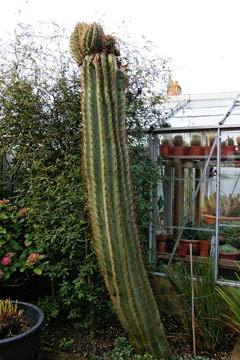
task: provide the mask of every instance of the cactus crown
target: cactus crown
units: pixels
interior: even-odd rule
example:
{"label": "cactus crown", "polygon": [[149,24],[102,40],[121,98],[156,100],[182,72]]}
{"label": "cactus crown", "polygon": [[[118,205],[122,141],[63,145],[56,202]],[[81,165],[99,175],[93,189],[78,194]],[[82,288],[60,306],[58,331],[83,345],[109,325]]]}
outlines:
{"label": "cactus crown", "polygon": [[173,144],[175,146],[183,146],[183,139],[182,135],[176,135],[175,137],[174,135]]}
{"label": "cactus crown", "polygon": [[168,138],[164,138],[161,140],[161,144],[164,145],[169,145],[170,144],[170,140]]}
{"label": "cactus crown", "polygon": [[228,136],[227,140],[227,144],[230,145],[234,145],[234,139],[235,138],[231,137]]}
{"label": "cactus crown", "polygon": [[191,140],[190,145],[193,146],[201,146],[201,135],[199,134],[193,134],[191,138]]}
{"label": "cactus crown", "polygon": [[89,25],[83,22],[75,24],[76,25],[70,39],[70,50],[73,57],[79,66],[83,65],[84,58],[88,55],[93,55],[102,52],[109,54],[111,53],[117,56],[121,55],[120,54],[116,40],[113,36],[109,35],[105,36],[102,28],[100,24],[94,23]]}
{"label": "cactus crown", "polygon": [[214,134],[209,134],[208,137],[208,145],[211,146],[212,146],[216,137],[216,135]]}

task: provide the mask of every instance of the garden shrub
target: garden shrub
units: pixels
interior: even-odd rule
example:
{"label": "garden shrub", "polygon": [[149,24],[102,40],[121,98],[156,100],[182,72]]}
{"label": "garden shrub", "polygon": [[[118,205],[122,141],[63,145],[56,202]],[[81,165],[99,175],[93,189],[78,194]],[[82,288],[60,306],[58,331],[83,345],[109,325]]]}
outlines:
{"label": "garden shrub", "polygon": [[44,267],[44,260],[45,256],[42,252],[42,248],[36,247],[36,244],[29,240],[29,231],[26,218],[31,210],[30,208],[23,208],[21,209],[7,200],[0,200],[0,280],[0,286],[4,286],[7,280],[12,285],[19,285],[19,283],[24,282],[25,278],[29,278],[33,273],[40,275]]}
{"label": "garden shrub", "polygon": [[[0,43],[0,93],[1,99],[0,120],[0,153],[4,163],[0,178],[0,198],[11,198],[11,204],[21,208],[31,208],[28,214],[18,222],[20,228],[17,243],[24,255],[21,265],[22,269],[28,254],[40,251],[46,257],[40,261],[44,264],[42,275],[51,281],[51,293],[42,294],[40,301],[48,318],[57,316],[59,309],[71,318],[76,318],[80,326],[87,326],[104,317],[111,316],[112,312],[110,302],[100,275],[92,244],[92,233],[88,214],[84,174],[82,170],[82,151],[81,142],[82,126],[78,116],[81,112],[78,68],[72,62],[68,47],[69,33],[55,25],[52,29],[52,36],[34,32],[29,25],[20,25],[16,32],[16,38],[9,44]],[[157,169],[148,158],[146,137],[141,131],[143,126],[148,126],[153,119],[161,121],[158,106],[162,99],[154,85],[158,83],[161,76],[161,69],[154,66],[154,59],[146,65],[136,48],[131,52],[126,44],[122,57],[126,58],[131,55],[132,62],[127,100],[127,121],[129,129],[137,128],[137,135],[130,136],[132,176],[135,193],[135,202],[138,222],[142,237],[142,241],[146,255],[148,250],[148,227],[150,204],[150,190],[157,177]],[[4,282],[7,286],[14,275],[15,267],[11,267],[11,272],[5,275]],[[139,78],[145,76],[148,71],[148,82]],[[24,239],[30,247],[24,248]],[[51,298],[51,307],[46,305]],[[147,70],[151,63],[152,67]]]}

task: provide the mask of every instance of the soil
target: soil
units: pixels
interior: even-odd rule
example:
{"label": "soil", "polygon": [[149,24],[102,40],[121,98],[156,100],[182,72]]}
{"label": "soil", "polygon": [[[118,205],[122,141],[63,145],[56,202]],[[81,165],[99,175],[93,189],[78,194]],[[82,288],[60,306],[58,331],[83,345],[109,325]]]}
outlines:
{"label": "soil", "polygon": [[1,320],[0,323],[0,340],[6,339],[11,337],[19,335],[25,332],[30,329],[33,325],[28,321],[24,320],[24,317],[19,318],[17,317],[13,317],[7,320]]}
{"label": "soil", "polygon": [[[64,351],[73,354],[77,354],[85,358],[89,359],[93,356],[107,356],[108,352],[113,349],[115,339],[119,337],[128,337],[117,320],[115,319],[107,323],[103,324],[101,328],[96,331],[95,338],[91,339],[88,329],[80,328],[76,329],[73,321],[61,319],[50,322],[41,337],[41,344],[46,347]],[[182,326],[179,316],[165,315],[161,317],[164,324],[165,330],[173,355],[180,356],[184,359],[190,359],[194,355],[191,347],[187,342],[187,337]],[[211,354],[206,351],[197,351],[197,355],[205,356],[212,359],[225,360],[230,360],[235,342],[236,342],[236,335],[230,331],[226,330],[223,335],[221,343],[217,348],[214,354]]]}

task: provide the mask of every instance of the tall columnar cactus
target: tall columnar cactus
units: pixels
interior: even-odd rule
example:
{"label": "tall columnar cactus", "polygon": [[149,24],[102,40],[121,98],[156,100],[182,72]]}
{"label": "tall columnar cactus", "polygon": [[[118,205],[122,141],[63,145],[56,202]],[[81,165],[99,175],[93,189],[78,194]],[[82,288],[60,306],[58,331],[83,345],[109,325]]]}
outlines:
{"label": "tall columnar cactus", "polygon": [[144,265],[135,217],[130,172],[129,157],[126,139],[125,118],[125,106],[124,93],[128,80],[117,57],[119,54],[114,37],[105,36],[100,25],[96,24],[87,25],[78,22],[71,37],[70,46],[72,55],[81,69],[82,101],[82,108],[84,128],[84,160],[88,191],[89,204],[94,240],[95,249],[101,270],[115,310],[123,326],[128,333],[131,341],[137,352],[142,353],[148,352],[157,357],[164,358],[169,358],[170,350]]}

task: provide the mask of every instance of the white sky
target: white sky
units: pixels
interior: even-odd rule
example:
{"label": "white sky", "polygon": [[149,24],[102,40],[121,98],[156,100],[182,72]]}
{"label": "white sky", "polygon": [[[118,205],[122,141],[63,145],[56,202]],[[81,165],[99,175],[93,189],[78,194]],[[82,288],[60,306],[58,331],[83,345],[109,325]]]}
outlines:
{"label": "white sky", "polygon": [[[1,0],[0,23],[0,37],[4,38],[6,31],[13,30],[17,22],[25,22],[33,25],[40,21],[54,21],[72,30],[78,21],[92,22],[104,18],[104,27],[109,34],[116,32],[124,19],[127,23],[127,30],[130,34],[132,41],[139,40],[143,35],[158,47],[159,55],[171,59],[174,67],[173,79],[178,81],[184,93],[200,93],[234,91],[240,91],[240,19],[240,0],[147,0],[143,1],[129,0],[112,1],[108,0],[19,0]],[[20,16],[18,13],[21,8]]]}

